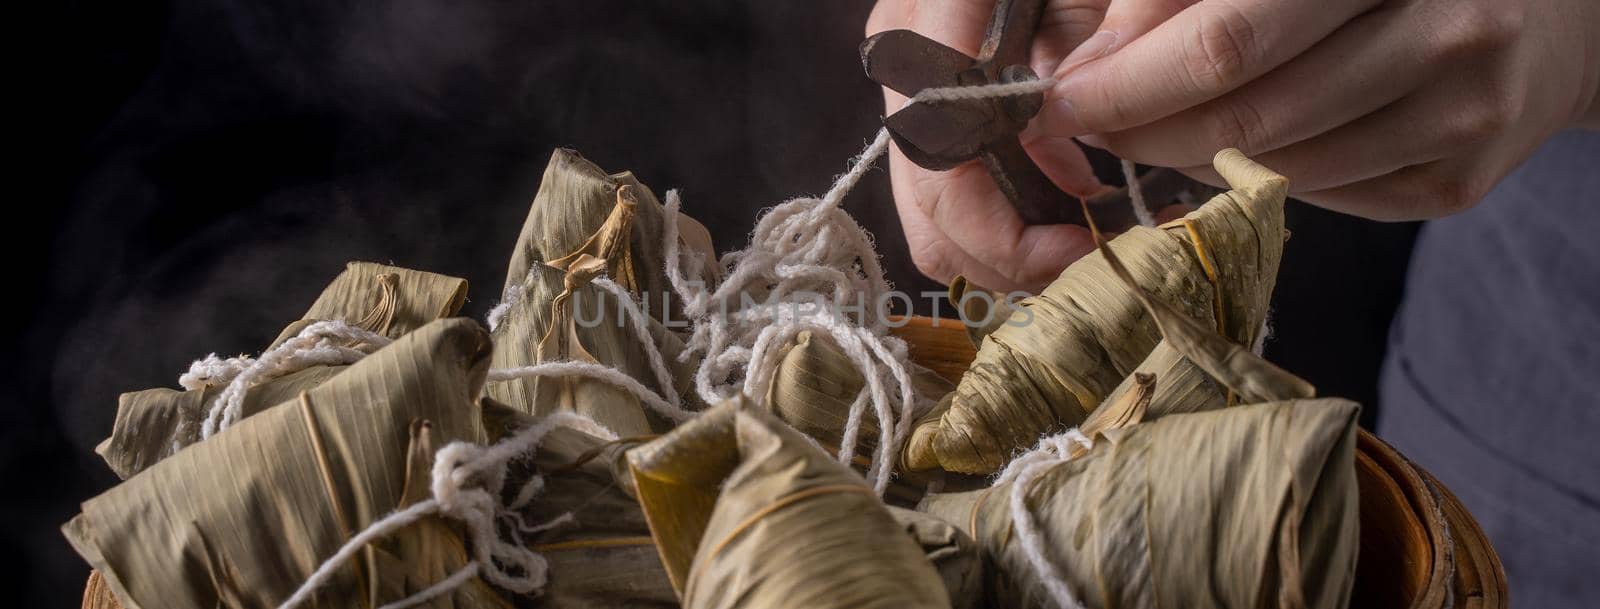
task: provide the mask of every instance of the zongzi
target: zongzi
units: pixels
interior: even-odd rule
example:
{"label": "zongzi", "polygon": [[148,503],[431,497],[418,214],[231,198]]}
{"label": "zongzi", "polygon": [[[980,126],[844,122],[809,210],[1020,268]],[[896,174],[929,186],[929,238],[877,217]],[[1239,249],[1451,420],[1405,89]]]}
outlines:
{"label": "zongzi", "polygon": [[[493,331],[495,345],[492,366],[497,369],[511,369],[545,363],[571,361],[593,363],[617,369],[665,399],[698,405],[690,377],[697,361],[679,362],[683,346],[681,338],[652,317],[627,314],[618,294],[595,287],[591,268],[571,268],[565,271],[543,264],[529,268],[522,294]],[[565,409],[583,415],[622,436],[637,436],[665,431],[673,421],[662,414],[644,406],[636,396],[606,381],[577,376],[561,375],[511,379],[489,384],[488,395],[506,404],[534,416]],[[650,344],[646,346],[636,332],[635,323],[645,323]],[[661,357],[654,360],[646,350],[656,349]],[[667,373],[664,378],[654,367],[659,362]]]}
{"label": "zongzi", "polygon": [[779,608],[949,607],[951,602],[940,573],[858,474],[842,466],[791,427],[736,400],[722,404],[660,438],[628,452],[636,492],[668,574],[685,607],[692,609],[747,607]]}
{"label": "zongzi", "polygon": [[[606,267],[611,278],[643,300],[647,313],[660,320],[683,319],[669,298],[673,291],[665,275],[664,222],[674,222],[680,245],[707,262],[702,266],[714,273],[717,267],[709,232],[695,220],[680,212],[667,212],[651,191],[628,172],[609,175],[573,150],[557,149],[550,159],[511,258],[505,282],[507,301],[516,301],[519,290],[535,267],[570,257],[583,249],[602,249],[611,238]],[[619,232],[603,231],[609,224],[615,231],[621,223],[627,225]]]}
{"label": "zongzi", "polygon": [[[1171,415],[1151,422],[1107,430],[1085,455],[1051,464],[1035,478],[1002,483],[988,490],[929,496],[920,508],[970,529],[987,559],[987,599],[993,607],[1056,607],[1044,582],[1056,575],[1083,606],[1136,608],[1209,606],[1247,609],[1266,606],[1341,609],[1349,603],[1357,549],[1357,503],[1354,462],[1357,405],[1343,400],[1325,399],[1255,404],[1205,412]],[[1020,536],[1035,527],[1048,574],[1029,555]],[[1022,509],[1034,527],[1018,527],[1014,519]],[[1018,490],[1024,505],[1010,504]]]}
{"label": "zongzi", "polygon": [[[1037,437],[1076,425],[1151,353],[1161,336],[1130,287],[1116,277],[1100,251],[1074,262],[1040,295],[1021,301],[1009,319],[984,337],[971,368],[945,402],[921,420],[904,450],[903,462],[910,470],[942,469],[977,474],[996,472],[1009,456],[1031,445]],[[1235,343],[1252,344],[1265,316],[1285,238],[1282,207],[1287,189],[1286,179],[1250,161],[1233,149],[1219,152],[1214,165],[1233,187],[1183,219],[1154,228],[1134,227],[1109,243],[1143,288],[1189,317],[1206,320]]]}
{"label": "zongzi", "polygon": [[[75,548],[99,571],[127,609],[211,609],[215,607],[275,607],[298,589],[311,573],[356,531],[428,494],[428,463],[434,448],[458,440],[481,443],[486,439],[477,403],[486,375],[490,349],[487,332],[470,319],[439,320],[404,336],[312,390],[248,418],[204,442],[194,444],[83,504],[82,512],[63,528]],[[315,607],[375,607],[426,589],[469,563],[464,540],[455,523],[434,515],[366,549],[312,597]],[[484,581],[475,578],[433,602],[435,607],[501,607],[507,604]]]}
{"label": "zongzi", "polygon": [[[867,397],[865,379],[846,354],[826,335],[802,332],[784,349],[764,403],[778,418],[814,439],[831,451],[839,450],[852,408]],[[951,383],[930,370],[908,362],[909,372],[918,403],[932,405],[954,388]],[[873,455],[879,443],[879,422],[875,413],[861,405],[864,413],[860,418],[853,464],[865,470],[870,463],[865,455]],[[901,476],[892,483],[891,494],[909,498],[913,504],[931,479],[912,471],[909,476]]]}
{"label": "zongzi", "polygon": [[[530,500],[508,497],[506,504],[515,506],[520,542],[543,556],[548,564],[547,581],[537,597],[527,604],[542,608],[629,607],[676,607],[678,601],[657,553],[643,513],[633,494],[633,483],[623,454],[651,437],[603,438],[579,429],[556,427],[544,436],[532,458],[513,464],[508,489],[525,488],[524,479],[534,474],[542,476],[542,490]],[[538,423],[540,419],[488,399],[483,400],[484,423],[492,443]],[[561,524],[533,531],[528,527],[553,522]]]}
{"label": "zongzi", "polygon": [[[317,323],[343,319],[355,327],[394,339],[434,320],[454,315],[464,303],[467,285],[463,279],[366,262],[351,262],[323,291],[301,320],[291,323],[269,347],[269,352]],[[213,356],[199,362],[181,379],[188,391],[159,388],[121,394],[112,435],[95,449],[118,475],[125,480],[157,461],[201,439],[202,422],[234,377],[222,374],[235,372],[247,362],[217,366],[207,364],[223,363]],[[314,388],[345,369],[344,365],[313,365],[245,387],[240,398],[240,417],[248,416]]]}

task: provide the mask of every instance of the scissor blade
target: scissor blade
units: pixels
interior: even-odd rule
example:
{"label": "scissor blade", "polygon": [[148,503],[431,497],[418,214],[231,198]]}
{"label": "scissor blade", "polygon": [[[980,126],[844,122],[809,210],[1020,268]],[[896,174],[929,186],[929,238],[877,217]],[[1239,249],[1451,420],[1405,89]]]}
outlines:
{"label": "scissor blade", "polygon": [[925,88],[957,86],[957,74],[973,66],[974,60],[961,52],[912,31],[902,29],[882,32],[867,38],[860,47],[863,66],[868,77],[881,85],[907,96],[912,96]]}
{"label": "scissor blade", "polygon": [[980,100],[930,103],[914,103],[886,117],[884,123],[897,143],[910,160],[925,168],[938,170],[947,169],[974,158],[987,140],[997,136],[993,131],[993,108]]}

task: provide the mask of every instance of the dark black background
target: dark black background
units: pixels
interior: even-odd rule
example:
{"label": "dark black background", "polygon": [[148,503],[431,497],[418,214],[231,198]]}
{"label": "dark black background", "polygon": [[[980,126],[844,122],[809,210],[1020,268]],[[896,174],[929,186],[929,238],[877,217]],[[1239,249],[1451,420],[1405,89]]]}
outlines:
{"label": "dark black background", "polygon": [[[82,501],[116,482],[91,447],[109,433],[118,392],[171,385],[192,359],[209,353],[255,352],[300,313],[347,259],[376,260],[466,277],[473,281],[466,314],[480,317],[494,303],[511,246],[552,147],[571,146],[610,170],[630,169],[658,190],[682,188],[687,210],[708,224],[723,249],[739,246],[759,210],[794,195],[820,193],[875,131],[882,102],[855,58],[869,2],[838,0],[811,2],[626,1],[538,2],[193,0],[166,2],[68,2],[12,26],[46,33],[49,43],[17,56],[31,85],[10,97],[26,106],[8,131],[28,137],[11,148],[28,159],[12,167],[5,282],[17,310],[8,325],[0,408],[0,555],[18,564],[2,571],[20,607],[76,607],[87,569],[57,531]],[[1323,393],[1372,402],[1377,368],[1415,226],[1373,224],[1290,203],[1291,239],[1279,283],[1269,357],[1315,382]],[[935,289],[912,268],[890,202],[886,174],[877,170],[848,199],[847,207],[876,235],[889,273],[902,290]]]}

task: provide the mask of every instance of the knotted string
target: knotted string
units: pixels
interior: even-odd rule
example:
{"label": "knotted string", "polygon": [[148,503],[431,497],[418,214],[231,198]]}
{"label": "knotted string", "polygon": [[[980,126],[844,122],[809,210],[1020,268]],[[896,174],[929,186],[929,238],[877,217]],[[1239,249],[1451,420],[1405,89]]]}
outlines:
{"label": "knotted string", "polygon": [[221,360],[214,354],[193,363],[188,372],[179,377],[180,384],[190,390],[225,384],[225,388],[212,404],[202,428],[201,438],[206,439],[229,426],[241,417],[244,398],[249,389],[266,381],[315,366],[348,365],[393,341],[389,338],[342,321],[324,321],[310,324],[296,336],[265,352],[258,358],[238,357]]}
{"label": "knotted string", "polygon": [[[695,376],[695,389],[706,403],[719,403],[738,391],[756,405],[762,405],[781,359],[781,349],[802,330],[825,336],[844,351],[866,383],[850,407],[838,455],[841,463],[853,460],[863,413],[870,407],[879,422],[880,435],[868,479],[880,495],[887,489],[894,461],[920,408],[910,380],[908,351],[903,341],[890,335],[883,309],[890,290],[871,237],[839,204],[887,150],[891,136],[885,127],[874,138],[821,198],[796,198],[770,209],[759,219],[747,248],[723,256],[725,279],[713,289],[696,288],[682,268],[675,223],[666,222],[665,239],[668,279],[682,301],[693,328],[680,362],[698,353],[705,354]],[[1033,94],[1048,89],[1053,81],[1039,80],[1019,83],[926,89],[906,101],[905,105]],[[682,203],[676,190],[665,197],[669,215],[677,213]],[[744,307],[728,311],[733,298],[750,299],[766,306]],[[780,306],[801,293],[816,299],[802,306]],[[846,309],[860,312],[855,318],[839,313]]]}
{"label": "knotted string", "polygon": [[[782,347],[802,330],[823,333],[844,349],[867,382],[852,406],[840,456],[849,462],[864,409],[870,404],[882,424],[871,480],[878,495],[886,490],[893,458],[909,432],[916,400],[907,370],[908,354],[904,341],[887,335],[888,322],[880,310],[890,289],[869,234],[838,206],[889,146],[889,132],[883,128],[821,198],[798,198],[776,206],[761,216],[747,249],[724,255],[725,279],[713,290],[695,289],[683,265],[675,222],[665,222],[666,275],[694,325],[681,362],[702,351],[706,354],[695,376],[697,393],[710,404],[739,391],[756,400],[764,399]],[[533,499],[544,486],[537,475],[518,491],[512,505],[502,505],[500,498],[510,460],[531,453],[554,427],[567,426],[612,438],[616,435],[579,414],[558,411],[491,447],[456,441],[435,453],[431,498],[389,514],[355,535],[321,565],[279,609],[297,608],[363,547],[421,519],[439,514],[465,523],[475,559],[449,577],[382,609],[411,607],[448,593],[476,576],[515,594],[535,594],[546,582],[548,562],[535,551],[500,538],[493,523]],[[651,368],[669,397],[662,397],[616,369],[585,362],[565,361],[489,371],[489,383],[545,376],[585,376],[617,385],[639,397],[642,403],[678,422],[694,416],[679,405],[658,346],[650,338],[637,306],[623,306],[637,337],[651,353]],[[1052,80],[1019,83],[927,89],[906,103],[1028,95],[1048,89]],[[190,374],[227,379],[240,396],[262,372],[250,373],[254,366],[275,371],[279,365],[242,364],[212,357],[192,365]],[[809,308],[755,307],[728,314],[711,309],[736,297],[758,295],[773,303],[802,292],[822,298]],[[367,354],[360,350],[320,351],[343,322],[320,322],[334,325],[319,328],[318,342],[301,343],[298,362],[328,352],[330,361],[352,362]],[[498,326],[522,296],[521,290],[509,289],[487,318],[491,329]],[[675,214],[682,204],[676,191],[668,191],[667,210]],[[525,530],[542,530],[572,519],[569,514]],[[860,309],[855,319],[837,313],[834,305]],[[598,286],[615,294],[620,287],[602,279]],[[898,390],[898,413],[894,411],[890,387]],[[227,425],[225,406],[217,417]]]}
{"label": "knotted string", "polygon": [[[498,587],[519,594],[536,594],[547,581],[547,559],[523,545],[502,539],[495,528],[496,517],[516,508],[500,502],[510,461],[534,452],[546,436],[559,426],[591,432],[604,430],[591,420],[572,412],[557,412],[489,447],[467,442],[453,442],[435,452],[431,489],[432,497],[382,517],[348,540],[335,554],[321,564],[278,609],[294,609],[309,600],[336,572],[366,546],[429,516],[444,516],[464,523],[473,554],[472,561],[449,577],[409,597],[386,605],[384,609],[411,607],[452,591],[476,575]],[[517,495],[524,503],[544,487],[542,479],[537,473]],[[546,529],[573,520],[570,511],[532,530]],[[615,440],[614,433],[600,437]]]}

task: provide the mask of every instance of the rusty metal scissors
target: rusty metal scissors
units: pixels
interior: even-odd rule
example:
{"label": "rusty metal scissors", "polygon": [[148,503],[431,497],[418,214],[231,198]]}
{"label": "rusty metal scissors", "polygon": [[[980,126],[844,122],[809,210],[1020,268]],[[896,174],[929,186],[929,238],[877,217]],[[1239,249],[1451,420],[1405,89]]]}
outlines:
{"label": "rusty metal scissors", "polygon": [[[947,170],[978,158],[1026,224],[1085,224],[1082,208],[1074,197],[1058,189],[1025,152],[1017,135],[1040,110],[1044,93],[1035,94],[983,99],[917,101],[884,118],[884,123],[897,147],[915,164],[933,170]],[[1028,65],[1032,41],[1045,0],[997,0],[976,59],[907,29],[886,31],[867,38],[859,48],[867,76],[877,83],[910,97],[927,88],[1023,82],[1039,78]],[[1088,201],[1098,225],[1109,231],[1120,231],[1137,223],[1125,188],[1091,197]],[[1139,180],[1146,196],[1157,202],[1169,201],[1188,182],[1180,173],[1159,169],[1145,173]]]}

